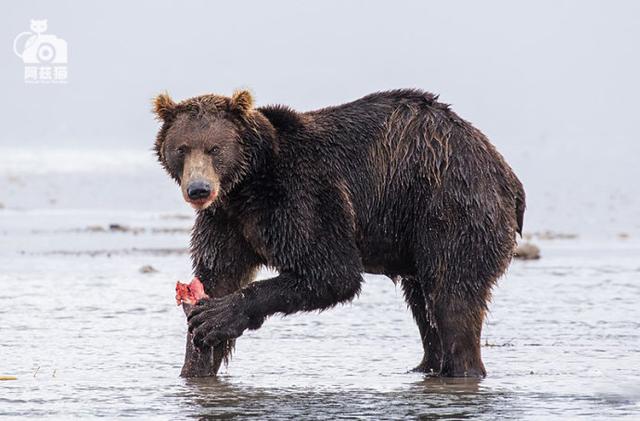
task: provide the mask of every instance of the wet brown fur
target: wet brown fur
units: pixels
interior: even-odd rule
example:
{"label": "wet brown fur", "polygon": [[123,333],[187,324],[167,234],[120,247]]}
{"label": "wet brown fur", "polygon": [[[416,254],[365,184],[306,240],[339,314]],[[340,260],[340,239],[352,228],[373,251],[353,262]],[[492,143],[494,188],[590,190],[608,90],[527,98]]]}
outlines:
{"label": "wet brown fur", "polygon": [[[399,280],[421,335],[425,355],[416,370],[443,376],[485,376],[485,369],[480,356],[480,335],[491,289],[511,261],[517,233],[521,233],[525,203],[524,189],[514,173],[486,137],[431,94],[417,90],[398,90],[372,94],[350,103],[300,114],[282,105],[254,108],[250,93],[241,90],[230,97],[206,95],[175,103],[166,94],[156,98],[154,110],[163,123],[155,144],[159,160],[172,177],[180,182],[188,158],[177,156],[172,149],[182,142],[200,156],[215,144],[227,150],[221,158],[211,157],[211,178],[219,178],[219,195],[211,206],[199,211],[193,233],[192,250],[194,269],[210,295],[219,298],[203,304],[193,311],[189,321],[200,346],[230,343],[246,329],[257,329],[271,314],[321,310],[350,300],[359,293],[363,272],[380,273]],[[251,283],[256,268],[265,264],[278,270],[278,277]]]}

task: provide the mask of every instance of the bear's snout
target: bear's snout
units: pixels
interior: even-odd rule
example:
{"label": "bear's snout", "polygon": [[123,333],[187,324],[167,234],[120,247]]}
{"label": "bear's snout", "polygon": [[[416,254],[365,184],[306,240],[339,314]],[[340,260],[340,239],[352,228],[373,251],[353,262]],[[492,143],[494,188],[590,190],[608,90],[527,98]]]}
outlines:
{"label": "bear's snout", "polygon": [[211,161],[211,157],[206,154],[201,150],[196,149],[189,152],[185,157],[180,185],[184,199],[194,208],[198,210],[204,209],[211,205],[216,198],[220,190],[219,178],[215,171]]}
{"label": "bear's snout", "polygon": [[193,181],[188,184],[187,189],[187,194],[190,199],[195,201],[208,198],[211,194],[211,188],[210,184],[204,181]]}

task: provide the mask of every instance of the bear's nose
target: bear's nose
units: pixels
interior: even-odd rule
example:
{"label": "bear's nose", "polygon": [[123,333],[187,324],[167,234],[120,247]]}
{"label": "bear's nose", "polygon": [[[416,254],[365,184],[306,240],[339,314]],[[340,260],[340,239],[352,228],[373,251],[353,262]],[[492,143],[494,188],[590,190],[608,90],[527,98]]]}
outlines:
{"label": "bear's nose", "polygon": [[190,199],[195,200],[206,198],[210,196],[211,192],[211,187],[208,182],[200,181],[195,181],[190,183],[187,187],[187,194]]}

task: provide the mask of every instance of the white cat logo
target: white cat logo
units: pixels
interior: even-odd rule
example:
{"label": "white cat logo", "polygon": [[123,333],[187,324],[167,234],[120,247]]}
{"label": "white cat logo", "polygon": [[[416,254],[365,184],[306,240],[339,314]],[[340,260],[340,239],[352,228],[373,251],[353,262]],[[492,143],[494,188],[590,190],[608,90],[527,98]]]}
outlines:
{"label": "white cat logo", "polygon": [[66,83],[67,79],[67,67],[68,53],[66,41],[52,34],[44,34],[47,30],[47,20],[36,20],[32,19],[30,22],[30,31],[19,33],[14,40],[13,49],[15,54],[22,59],[25,65],[25,72],[24,76],[25,82],[34,83]]}

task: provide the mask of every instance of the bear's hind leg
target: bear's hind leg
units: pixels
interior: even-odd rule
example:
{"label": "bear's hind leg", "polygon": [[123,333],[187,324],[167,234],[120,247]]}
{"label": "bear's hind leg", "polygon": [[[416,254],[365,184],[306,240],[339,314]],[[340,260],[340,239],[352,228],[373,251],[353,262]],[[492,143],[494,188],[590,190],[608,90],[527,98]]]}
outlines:
{"label": "bear's hind leg", "polygon": [[[472,377],[481,378],[486,376],[486,371],[481,358],[481,331],[492,288],[498,278],[504,271],[511,257],[512,243],[506,235],[486,238],[487,234],[482,230],[478,232],[468,229],[464,235],[446,232],[426,232],[426,236],[417,244],[414,254],[416,259],[417,279],[421,284],[426,307],[428,326],[426,334],[426,363],[422,368],[425,373],[447,377]],[[447,240],[454,237],[455,241]]]}
{"label": "bear's hind leg", "polygon": [[472,297],[452,291],[446,291],[446,285],[435,294],[434,289],[437,283],[430,280],[429,276],[403,279],[403,288],[407,302],[419,327],[425,356],[422,361],[414,370],[433,376],[454,377],[485,377],[486,373],[481,357],[480,343],[481,331],[488,296],[480,293],[478,297]]}
{"label": "bear's hind leg", "polygon": [[447,377],[472,377],[481,378],[486,376],[486,371],[481,358],[481,330],[485,312],[484,303],[478,305],[468,300],[461,300],[457,297],[439,297],[444,299],[427,300],[427,305],[433,309],[430,317],[434,319],[430,325],[427,337],[437,338],[432,343],[424,369],[425,373],[432,373]]}
{"label": "bear's hind leg", "polygon": [[458,306],[451,300],[434,300],[430,288],[431,284],[427,281],[423,282],[413,277],[402,278],[402,287],[405,299],[411,311],[420,333],[424,353],[422,361],[411,371],[424,373],[433,376],[456,377],[484,377],[486,373],[480,354],[480,332],[484,315],[484,309],[476,311],[470,310],[473,306],[464,301]]}
{"label": "bear's hind leg", "polygon": [[403,291],[405,300],[412,313],[414,320],[418,327],[424,352],[423,358],[420,364],[411,371],[423,372],[427,362],[427,355],[428,349],[427,336],[429,332],[427,315],[425,302],[421,284],[413,277],[402,277],[401,284]]}

